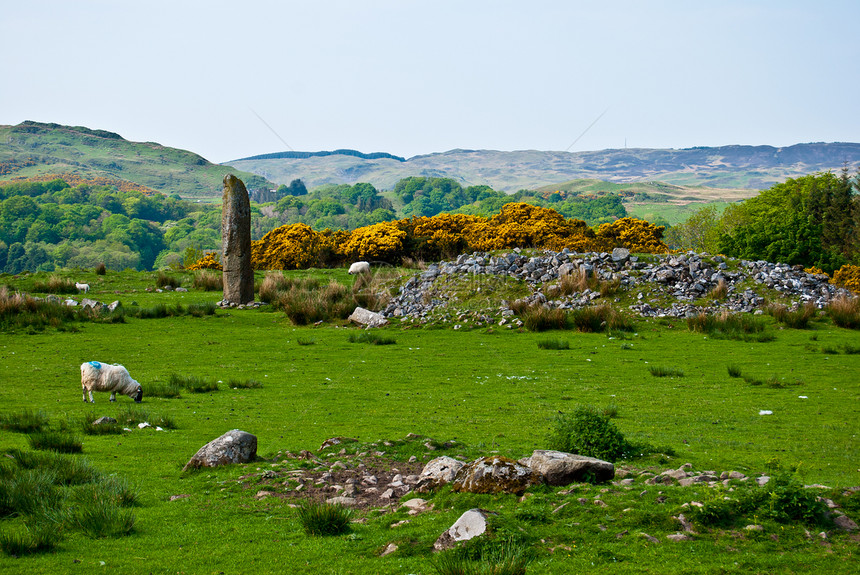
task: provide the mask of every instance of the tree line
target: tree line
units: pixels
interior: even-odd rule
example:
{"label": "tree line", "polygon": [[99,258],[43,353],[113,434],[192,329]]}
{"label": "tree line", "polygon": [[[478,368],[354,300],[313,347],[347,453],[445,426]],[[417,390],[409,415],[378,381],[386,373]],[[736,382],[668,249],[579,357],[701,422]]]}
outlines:
{"label": "tree line", "polygon": [[666,234],[666,242],[673,247],[711,253],[720,253],[728,256],[752,260],[764,260],[818,268],[831,274],[845,264],[860,265],[860,172],[852,179],[846,166],[838,176],[830,172],[814,174],[788,180],[763,191],[759,195],[728,207],[721,214],[712,206],[706,206],[694,213],[686,222],[672,227]]}

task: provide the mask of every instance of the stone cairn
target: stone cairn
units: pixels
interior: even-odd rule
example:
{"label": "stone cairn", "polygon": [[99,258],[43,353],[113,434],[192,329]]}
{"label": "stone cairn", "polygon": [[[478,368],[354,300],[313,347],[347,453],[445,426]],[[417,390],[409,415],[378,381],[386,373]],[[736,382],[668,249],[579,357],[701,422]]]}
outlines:
{"label": "stone cairn", "polygon": [[[694,253],[653,255],[642,260],[621,247],[610,253],[575,253],[566,248],[560,252],[547,251],[529,257],[516,247],[512,252],[499,255],[478,252],[461,255],[455,260],[430,264],[426,270],[410,278],[380,314],[389,320],[453,323],[456,330],[462,325],[496,325],[512,327],[522,325],[508,305],[488,305],[483,311],[459,312],[450,290],[457,287],[457,279],[471,278],[471,291],[479,292],[491,276],[506,276],[524,281],[533,293],[523,298],[525,302],[551,308],[576,309],[599,303],[601,296],[598,290],[586,289],[568,296],[552,296],[546,288],[563,276],[579,271],[603,281],[616,281],[622,290],[635,290],[637,300],[629,309],[642,317],[685,318],[701,313],[714,313],[720,311],[761,313],[767,301],[760,288],[778,291],[795,306],[810,302],[820,309],[837,296],[850,296],[850,292],[829,283],[827,276],[806,273],[801,266],[742,260],[734,263],[732,272],[725,257]],[[722,301],[709,301],[706,294],[722,281],[727,287],[727,297]]]}
{"label": "stone cairn", "polygon": [[227,174],[223,179],[222,218],[221,226],[222,244],[223,283],[224,286],[222,306],[242,305],[254,302],[254,282],[251,261],[250,203],[248,193],[242,181],[231,174]]}

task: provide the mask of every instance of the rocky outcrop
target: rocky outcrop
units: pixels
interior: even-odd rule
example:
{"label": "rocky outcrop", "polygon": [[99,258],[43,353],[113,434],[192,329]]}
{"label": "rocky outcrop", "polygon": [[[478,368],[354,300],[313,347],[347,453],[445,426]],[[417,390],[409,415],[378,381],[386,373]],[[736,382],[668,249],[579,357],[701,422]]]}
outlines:
{"label": "rocky outcrop", "polygon": [[[517,321],[509,307],[490,307],[479,312],[455,311],[456,297],[449,288],[460,279],[470,278],[470,289],[475,290],[491,282],[494,276],[505,276],[524,281],[533,292],[521,302],[554,308],[575,309],[599,303],[602,297],[599,289],[587,289],[568,295],[554,295],[554,282],[571,273],[581,272],[600,281],[617,283],[618,289],[633,294],[636,300],[629,309],[644,317],[687,317],[701,313],[712,313],[723,310],[734,312],[755,312],[765,305],[765,288],[779,291],[795,305],[811,302],[820,308],[839,295],[851,295],[847,291],[830,284],[827,276],[806,273],[801,267],[757,261],[729,261],[722,257],[694,253],[633,256],[625,248],[617,248],[611,253],[575,253],[565,249],[560,252],[544,251],[539,255],[527,256],[518,247],[509,253],[496,255],[479,252],[432,264],[425,270],[409,279],[381,313],[386,317],[427,321],[434,317],[458,325],[512,325]],[[718,299],[708,298],[712,289],[725,284],[726,295]]]}
{"label": "rocky outcrop", "polygon": [[546,483],[553,486],[562,486],[577,482],[582,482],[586,481],[598,483],[608,481],[614,477],[615,469],[612,463],[594,458],[552,450],[535,450],[530,457],[520,460],[520,463],[529,467],[541,475]]}
{"label": "rocky outcrop", "polygon": [[222,465],[237,463],[246,463],[255,459],[257,450],[257,440],[256,436],[238,429],[234,429],[203,446],[184,467],[183,471],[205,467],[214,467]]}

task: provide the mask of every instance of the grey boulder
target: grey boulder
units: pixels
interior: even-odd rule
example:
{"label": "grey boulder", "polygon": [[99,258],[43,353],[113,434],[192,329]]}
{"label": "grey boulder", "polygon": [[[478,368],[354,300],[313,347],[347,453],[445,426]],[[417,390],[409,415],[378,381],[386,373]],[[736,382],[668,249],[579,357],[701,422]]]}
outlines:
{"label": "grey boulder", "polygon": [[591,457],[551,450],[535,450],[531,456],[522,460],[522,463],[541,475],[546,483],[553,486],[562,486],[586,480],[600,482],[611,480],[614,476],[614,467],[612,463]]}
{"label": "grey boulder", "polygon": [[257,440],[256,436],[238,429],[234,429],[203,446],[184,467],[183,471],[205,467],[215,467],[223,465],[238,463],[246,463],[255,459],[257,450]]}

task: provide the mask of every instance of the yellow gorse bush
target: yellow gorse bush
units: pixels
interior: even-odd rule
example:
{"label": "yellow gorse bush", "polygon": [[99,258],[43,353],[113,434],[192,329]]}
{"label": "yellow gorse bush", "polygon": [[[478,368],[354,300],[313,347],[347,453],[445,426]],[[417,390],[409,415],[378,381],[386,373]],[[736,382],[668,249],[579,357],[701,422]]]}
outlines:
{"label": "yellow gorse bush", "polygon": [[596,244],[599,251],[610,251],[617,247],[624,247],[633,252],[650,253],[668,253],[668,247],[661,241],[665,226],[657,226],[644,220],[628,217],[618,219],[614,222],[601,224],[598,229]]}
{"label": "yellow gorse bush", "polygon": [[610,224],[602,224],[596,233],[583,220],[567,219],[554,210],[523,203],[510,203],[503,206],[501,212],[491,218],[459,214],[441,214],[431,217],[415,217],[394,222],[385,222],[357,229],[351,232],[326,230],[317,233],[305,224],[293,224],[274,229],[252,245],[252,264],[255,269],[295,269],[361,260],[378,260],[396,264],[402,257],[419,257],[423,259],[450,257],[464,252],[522,248],[550,249],[556,251],[568,248],[574,252],[609,251],[616,247],[625,247],[635,252],[664,253],[669,250],[661,240],[664,228],[633,218],[624,218]]}
{"label": "yellow gorse bush", "polygon": [[223,268],[218,256],[215,252],[210,252],[186,268],[186,269],[191,270],[213,269],[218,270],[222,270]]}
{"label": "yellow gorse bush", "polygon": [[362,260],[378,260],[392,262],[402,257],[404,250],[404,243],[407,237],[406,232],[400,229],[396,222],[383,222],[354,230],[345,242],[339,247],[338,252],[353,259]]}
{"label": "yellow gorse bush", "polygon": [[846,264],[834,272],[833,276],[830,283],[843,287],[852,291],[853,292],[860,294],[860,266]]}

